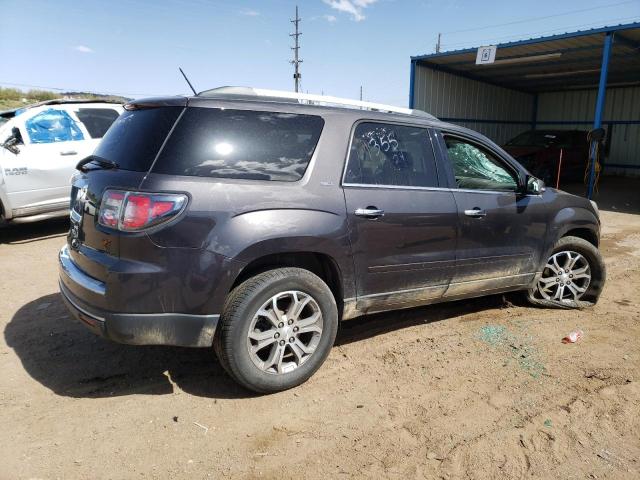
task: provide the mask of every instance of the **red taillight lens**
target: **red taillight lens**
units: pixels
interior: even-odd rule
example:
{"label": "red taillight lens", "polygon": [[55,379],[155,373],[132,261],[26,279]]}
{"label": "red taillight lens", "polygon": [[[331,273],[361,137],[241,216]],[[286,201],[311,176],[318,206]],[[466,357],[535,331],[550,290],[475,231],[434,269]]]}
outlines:
{"label": "red taillight lens", "polygon": [[187,196],[183,194],[162,194],[135,192],[128,192],[112,190],[108,190],[104,193],[99,215],[99,223],[104,226],[125,231],[140,231],[163,223],[173,218],[182,211],[187,202]]}
{"label": "red taillight lens", "polygon": [[138,229],[146,225],[150,216],[150,207],[152,202],[150,196],[135,194],[129,194],[127,198],[126,205],[124,212],[124,216],[122,220],[122,227],[127,230]]}

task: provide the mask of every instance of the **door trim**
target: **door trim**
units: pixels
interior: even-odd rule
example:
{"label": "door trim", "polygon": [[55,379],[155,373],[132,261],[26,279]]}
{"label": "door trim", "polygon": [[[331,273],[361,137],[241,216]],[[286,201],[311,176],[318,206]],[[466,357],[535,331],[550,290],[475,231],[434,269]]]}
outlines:
{"label": "door trim", "polygon": [[457,282],[451,283],[442,298],[472,295],[477,296],[483,292],[504,288],[516,287],[528,285],[535,278],[536,272],[529,273],[510,275]]}
{"label": "door trim", "polygon": [[537,275],[533,273],[510,275],[485,279],[466,281],[404,290],[392,291],[344,299],[342,320],[347,320],[368,314],[427,305],[444,301],[482,296],[482,295],[512,290],[518,290],[530,284]]}
{"label": "door trim", "polygon": [[420,262],[401,264],[377,265],[367,267],[367,271],[372,274],[383,273],[391,273],[404,271],[423,270],[428,270],[455,267],[457,264],[455,259],[451,260],[440,260],[428,262]]}

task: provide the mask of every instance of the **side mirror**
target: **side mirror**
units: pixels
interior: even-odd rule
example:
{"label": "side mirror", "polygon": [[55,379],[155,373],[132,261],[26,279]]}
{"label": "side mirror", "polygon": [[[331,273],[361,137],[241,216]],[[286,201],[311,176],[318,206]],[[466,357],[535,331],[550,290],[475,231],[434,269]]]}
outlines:
{"label": "side mirror", "polygon": [[20,153],[18,146],[23,144],[22,137],[18,128],[17,127],[13,127],[11,135],[5,140],[5,142],[0,144],[0,145],[8,150],[12,153],[16,155]]}
{"label": "side mirror", "polygon": [[525,191],[526,195],[540,195],[546,190],[545,184],[543,181],[533,176],[529,175],[526,180]]}

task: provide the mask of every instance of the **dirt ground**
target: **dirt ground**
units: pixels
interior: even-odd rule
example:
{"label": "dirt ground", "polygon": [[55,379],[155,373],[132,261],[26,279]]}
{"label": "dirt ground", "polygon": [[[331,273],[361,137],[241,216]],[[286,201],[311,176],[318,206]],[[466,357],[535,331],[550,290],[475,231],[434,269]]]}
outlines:
{"label": "dirt ground", "polygon": [[[499,296],[373,316],[346,323],[326,364],[308,383],[296,389],[270,396],[254,396],[236,386],[223,372],[210,350],[122,346],[97,338],[69,317],[58,294],[56,256],[68,225],[63,220],[0,230],[0,372],[0,479],[138,478],[467,478],[471,479],[516,478],[640,478],[640,216],[622,205],[603,212],[603,249],[609,276],[602,299],[595,308],[582,311],[545,310],[514,305],[515,298]],[[578,344],[563,345],[560,338],[578,327],[586,333]]]}

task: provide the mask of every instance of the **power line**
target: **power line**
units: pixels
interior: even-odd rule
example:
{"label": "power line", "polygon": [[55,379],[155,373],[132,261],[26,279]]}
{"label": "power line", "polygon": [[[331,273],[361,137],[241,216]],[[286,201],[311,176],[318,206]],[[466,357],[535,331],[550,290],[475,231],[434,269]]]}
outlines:
{"label": "power line", "polygon": [[570,11],[562,13],[544,16],[527,18],[525,19],[517,20],[505,23],[495,24],[453,31],[443,32],[446,34],[452,34],[468,32],[481,30],[503,26],[506,26],[531,22],[541,20],[563,16],[572,15],[572,14],[586,12],[604,8],[608,8],[636,2],[638,0],[626,0],[626,1],[603,5],[589,8]]}
{"label": "power line", "polygon": [[298,7],[296,4],[295,15],[295,19],[289,21],[295,25],[295,32],[289,35],[294,38],[294,47],[290,47],[294,52],[294,59],[289,62],[294,65],[294,76],[293,74],[294,82],[295,92],[298,92],[300,87],[301,75],[299,71],[299,65],[304,61],[301,59],[299,59],[299,36],[303,35],[299,30],[299,24],[301,20],[298,14]]}

